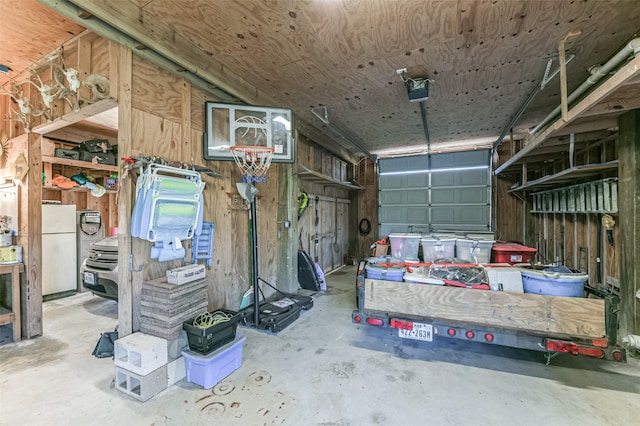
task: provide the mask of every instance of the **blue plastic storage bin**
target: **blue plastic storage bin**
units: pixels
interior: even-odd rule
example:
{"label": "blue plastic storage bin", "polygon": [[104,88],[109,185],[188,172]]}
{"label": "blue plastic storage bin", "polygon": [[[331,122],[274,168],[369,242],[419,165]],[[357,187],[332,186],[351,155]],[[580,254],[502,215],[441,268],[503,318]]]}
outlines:
{"label": "blue plastic storage bin", "polygon": [[588,274],[576,273],[557,272],[546,270],[529,270],[521,269],[524,293],[528,293],[557,296],[574,297],[583,297],[584,285],[588,278]]}
{"label": "blue plastic storage bin", "polygon": [[394,281],[403,282],[403,276],[407,268],[401,267],[386,267],[374,265],[368,265],[365,267],[366,273],[366,277],[372,279],[377,279],[390,281]]}
{"label": "blue plastic storage bin", "polygon": [[207,355],[202,355],[190,350],[183,350],[182,354],[185,360],[186,376],[187,381],[200,385],[205,389],[210,389],[240,367],[242,363],[242,348],[246,337],[238,334],[235,340],[225,345],[213,352]]}

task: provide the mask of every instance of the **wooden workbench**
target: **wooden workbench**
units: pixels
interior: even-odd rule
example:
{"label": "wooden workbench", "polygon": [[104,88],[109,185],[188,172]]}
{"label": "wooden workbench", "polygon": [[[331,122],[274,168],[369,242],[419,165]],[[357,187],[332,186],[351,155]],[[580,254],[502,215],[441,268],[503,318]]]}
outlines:
{"label": "wooden workbench", "polygon": [[11,274],[11,297],[12,295],[11,310],[1,307],[0,308],[0,326],[13,323],[13,334],[14,342],[17,342],[21,340],[21,304],[20,297],[20,273],[24,271],[24,263],[0,263],[0,274]]}

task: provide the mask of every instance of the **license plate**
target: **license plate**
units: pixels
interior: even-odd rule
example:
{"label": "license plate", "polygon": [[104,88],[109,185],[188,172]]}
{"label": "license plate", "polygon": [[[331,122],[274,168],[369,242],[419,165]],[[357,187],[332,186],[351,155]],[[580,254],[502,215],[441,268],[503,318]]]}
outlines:
{"label": "license plate", "polygon": [[96,284],[96,282],[95,273],[91,272],[84,272],[84,282],[88,284]]}
{"label": "license plate", "polygon": [[399,337],[403,338],[412,339],[430,342],[432,341],[433,333],[432,325],[430,324],[416,323],[414,322],[411,330],[402,329],[398,329]]}

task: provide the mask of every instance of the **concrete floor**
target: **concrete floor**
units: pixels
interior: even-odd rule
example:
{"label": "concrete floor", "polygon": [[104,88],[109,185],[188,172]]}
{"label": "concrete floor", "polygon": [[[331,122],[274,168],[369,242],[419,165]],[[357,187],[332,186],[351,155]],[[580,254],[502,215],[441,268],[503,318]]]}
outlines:
{"label": "concrete floor", "polygon": [[112,359],[95,359],[91,354],[100,332],[112,330],[116,324],[116,303],[85,293],[44,304],[44,337],[0,346],[0,425],[120,424],[125,425],[185,425],[211,423],[229,425],[517,425],[612,425],[637,424],[640,414],[640,363],[635,358],[624,364],[567,356],[557,357],[546,367],[542,353],[454,341],[427,343],[399,339],[394,332],[351,324],[350,313],[353,308],[355,267],[347,267],[327,276],[329,291],[314,297],[315,306],[277,336],[240,326],[237,331],[246,336],[242,367],[209,391],[183,380],[143,404],[114,389],[114,365]]}

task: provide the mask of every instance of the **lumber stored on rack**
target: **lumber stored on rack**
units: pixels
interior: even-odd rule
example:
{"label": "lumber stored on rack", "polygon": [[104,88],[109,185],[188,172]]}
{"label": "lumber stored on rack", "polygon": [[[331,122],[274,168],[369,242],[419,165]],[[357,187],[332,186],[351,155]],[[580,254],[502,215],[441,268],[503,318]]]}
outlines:
{"label": "lumber stored on rack", "polygon": [[568,336],[591,338],[605,337],[604,301],[597,299],[576,298],[479,290],[367,279],[365,283],[365,309],[383,311],[393,314],[449,320],[500,327],[557,337]]}

